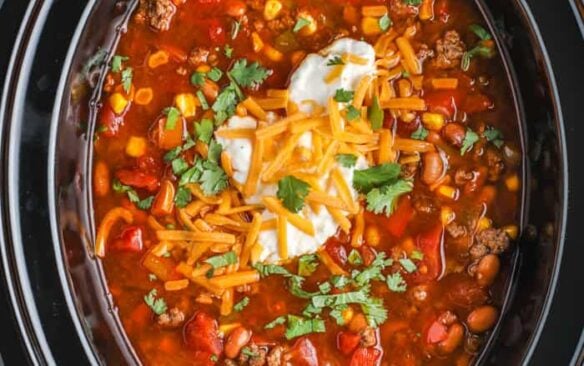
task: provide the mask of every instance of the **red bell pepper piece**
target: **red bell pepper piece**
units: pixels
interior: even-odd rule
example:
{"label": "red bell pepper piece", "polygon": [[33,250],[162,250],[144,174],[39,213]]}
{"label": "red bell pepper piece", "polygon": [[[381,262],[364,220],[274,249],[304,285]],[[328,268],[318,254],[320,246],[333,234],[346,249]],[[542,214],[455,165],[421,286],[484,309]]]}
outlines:
{"label": "red bell pepper piece", "polygon": [[203,312],[198,312],[193,317],[185,326],[184,331],[184,340],[187,345],[196,352],[206,353],[210,355],[220,356],[223,351],[223,342],[219,335],[218,324],[214,318]]}
{"label": "red bell pepper piece", "polygon": [[378,365],[382,355],[381,351],[372,347],[367,348],[360,348],[355,351],[351,359],[350,366],[374,366]]}
{"label": "red bell pepper piece", "polygon": [[116,250],[134,252],[141,252],[143,248],[143,239],[142,228],[135,226],[129,226],[124,229],[120,235],[119,239],[115,240],[112,247]]}
{"label": "red bell pepper piece", "polygon": [[411,203],[410,198],[407,196],[401,199],[395,212],[391,215],[387,221],[386,227],[389,233],[395,237],[398,238],[402,237],[408,224],[412,218],[414,214],[414,210]]}
{"label": "red bell pepper piece", "polygon": [[440,113],[451,119],[453,118],[462,100],[462,93],[458,90],[439,90],[430,92],[423,97],[427,105],[429,111],[436,113]]}
{"label": "red bell pepper piece", "polygon": [[156,176],[139,171],[135,170],[120,170],[116,172],[116,176],[122,184],[136,188],[141,188],[146,189],[150,191],[155,191],[159,186],[159,180]]}
{"label": "red bell pepper piece", "polygon": [[441,224],[437,224],[428,231],[422,233],[417,236],[417,246],[422,252],[424,256],[423,257],[422,262],[426,265],[427,269],[426,273],[422,274],[416,273],[416,276],[421,279],[428,280],[434,280],[442,273],[442,246],[443,228]]}
{"label": "red bell pepper piece", "polygon": [[347,331],[340,331],[337,336],[337,347],[339,351],[346,355],[351,354],[358,346],[361,338],[359,334]]}

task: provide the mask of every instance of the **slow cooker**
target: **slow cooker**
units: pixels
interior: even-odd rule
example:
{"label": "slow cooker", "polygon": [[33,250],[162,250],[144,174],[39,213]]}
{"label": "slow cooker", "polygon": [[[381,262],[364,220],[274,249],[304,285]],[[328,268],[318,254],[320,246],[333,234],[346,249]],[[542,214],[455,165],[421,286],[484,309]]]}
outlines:
{"label": "slow cooker", "polygon": [[[92,103],[91,94],[78,82],[83,73],[91,73],[83,64],[98,49],[112,49],[117,41],[119,19],[111,16],[115,1],[0,0],[0,79],[3,85],[0,108],[0,188],[0,255],[1,259],[0,328],[0,365],[33,364],[134,364],[138,362],[107,296],[102,268],[86,254],[93,222],[89,212],[86,176],[91,145],[86,137],[88,127],[83,119]],[[528,188],[523,218],[524,231],[510,266],[510,283],[505,292],[503,316],[478,359],[477,364],[508,365],[579,365],[583,363],[584,323],[584,273],[581,262],[584,257],[583,235],[579,227],[584,219],[584,196],[578,188],[583,184],[579,170],[584,132],[581,109],[584,98],[584,3],[580,0],[475,0],[488,22],[494,25],[523,115],[522,130],[528,160],[527,173]]]}

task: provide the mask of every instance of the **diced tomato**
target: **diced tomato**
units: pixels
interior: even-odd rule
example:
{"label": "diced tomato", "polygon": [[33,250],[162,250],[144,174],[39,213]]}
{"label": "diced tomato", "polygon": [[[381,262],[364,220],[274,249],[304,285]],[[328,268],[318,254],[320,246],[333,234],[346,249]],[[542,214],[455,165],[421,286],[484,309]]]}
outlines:
{"label": "diced tomato", "polygon": [[159,181],[158,177],[138,171],[134,170],[120,170],[116,172],[116,176],[122,184],[130,186],[136,188],[141,188],[146,189],[150,191],[155,191],[159,185]]}
{"label": "diced tomato", "polygon": [[425,265],[427,270],[424,274],[418,273],[416,275],[418,279],[429,280],[434,280],[442,273],[442,257],[441,252],[443,228],[441,224],[437,224],[430,230],[420,234],[417,237],[417,246],[422,252],[424,256],[422,261]]}
{"label": "diced tomato", "polygon": [[184,339],[186,344],[192,349],[197,352],[209,353],[211,355],[219,356],[223,351],[223,341],[219,336],[218,323],[213,317],[203,312],[198,312],[193,317],[184,327]]}
{"label": "diced tomato", "polygon": [[363,261],[364,265],[369,266],[374,260],[376,256],[376,251],[368,245],[364,245],[360,247],[360,252],[363,259]]}
{"label": "diced tomato", "polygon": [[224,45],[226,42],[226,34],[225,29],[221,23],[219,19],[212,19],[208,21],[208,33],[210,41],[214,44],[219,45]]}
{"label": "diced tomato", "polygon": [[142,251],[143,247],[143,240],[142,229],[137,226],[128,226],[121,233],[119,238],[113,242],[112,249],[123,251],[138,252]]}
{"label": "diced tomato", "polygon": [[309,339],[305,337],[302,338],[298,339],[291,349],[288,352],[286,356],[290,364],[297,366],[319,366],[317,351],[315,347]]}
{"label": "diced tomato", "polygon": [[360,348],[355,351],[351,359],[350,366],[374,366],[378,365],[381,357],[381,351],[372,347],[367,348]]}
{"label": "diced tomato", "polygon": [[425,95],[424,99],[428,107],[428,110],[435,113],[440,113],[449,118],[453,118],[457,110],[460,105],[462,98],[461,92],[458,90],[438,90],[436,91],[432,91]]}
{"label": "diced tomato", "polygon": [[435,344],[440,342],[446,339],[448,330],[446,326],[437,320],[435,320],[430,326],[427,331],[426,336],[426,342],[430,344]]}
{"label": "diced tomato", "polygon": [[345,247],[341,244],[334,241],[330,241],[326,244],[325,249],[330,256],[337,264],[341,265],[345,265],[347,261],[347,252]]}
{"label": "diced tomato", "polygon": [[470,114],[483,112],[493,108],[494,105],[490,98],[483,94],[470,94],[472,95],[467,95],[461,107],[462,110]]}
{"label": "diced tomato", "polygon": [[340,331],[337,336],[337,346],[338,350],[342,352],[343,354],[348,355],[352,353],[356,349],[359,344],[361,338],[359,334],[347,331]]}
{"label": "diced tomato", "polygon": [[400,200],[397,208],[387,221],[386,227],[389,233],[395,237],[399,238],[403,235],[408,224],[411,220],[414,214],[414,209],[412,206],[410,198],[407,196]]}
{"label": "diced tomato", "polygon": [[105,103],[105,104],[101,110],[100,117],[100,130],[102,135],[106,137],[112,137],[118,134],[120,128],[123,124],[124,120],[123,115],[116,115],[111,107],[109,103]]}

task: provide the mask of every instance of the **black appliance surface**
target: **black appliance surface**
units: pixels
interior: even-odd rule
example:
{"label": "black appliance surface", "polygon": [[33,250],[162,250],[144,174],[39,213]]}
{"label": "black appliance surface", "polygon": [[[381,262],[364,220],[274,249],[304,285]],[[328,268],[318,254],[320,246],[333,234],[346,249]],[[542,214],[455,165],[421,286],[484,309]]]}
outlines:
{"label": "black appliance surface", "polygon": [[[51,133],[63,119],[55,105],[70,96],[61,88],[71,83],[71,78],[63,75],[70,62],[79,62],[80,56],[88,57],[95,49],[71,50],[70,44],[92,43],[91,35],[79,33],[79,23],[113,5],[114,1],[0,0],[0,83],[4,85],[0,110],[0,224],[2,231],[0,237],[0,354],[6,365],[34,364],[85,365],[100,360],[99,348],[115,326],[115,317],[101,314],[105,321],[94,323],[83,317],[89,310],[67,290],[79,284],[79,277],[65,275],[61,255],[79,260],[69,248],[54,240],[65,232],[68,242],[75,233],[56,226],[59,221],[50,215],[58,212],[52,199],[65,197],[70,185],[57,185],[58,192],[51,192],[49,166],[59,173],[59,183],[74,183],[77,155],[73,154],[59,160],[55,167],[54,151],[62,151],[51,140]],[[514,0],[483,0],[492,14],[503,44],[508,49],[524,103],[531,173],[536,180],[531,195],[527,229],[521,244],[520,269],[515,279],[514,295],[499,332],[481,359],[483,364],[514,365],[524,362],[535,365],[565,365],[578,362],[578,346],[584,323],[584,271],[581,262],[584,257],[584,235],[578,226],[584,221],[584,195],[577,189],[584,184],[579,161],[584,158],[582,109],[584,100],[584,27],[578,21],[580,0]],[[133,357],[117,349],[115,364],[124,357]],[[528,26],[531,21],[538,26],[540,33]],[[547,54],[538,49],[540,41],[544,43]],[[552,260],[562,255],[561,266]],[[64,125],[61,135],[71,128]],[[67,142],[67,137],[61,137],[58,142]],[[562,124],[565,134],[564,146]]]}

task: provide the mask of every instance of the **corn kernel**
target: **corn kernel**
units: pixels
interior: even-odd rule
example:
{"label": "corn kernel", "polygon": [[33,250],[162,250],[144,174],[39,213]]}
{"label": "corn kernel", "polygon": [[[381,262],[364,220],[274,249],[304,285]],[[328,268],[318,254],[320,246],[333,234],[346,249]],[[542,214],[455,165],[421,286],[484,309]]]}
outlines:
{"label": "corn kernel", "polygon": [[488,229],[492,226],[492,222],[489,218],[485,217],[481,217],[483,218],[480,218],[477,224],[477,231],[479,232]]}
{"label": "corn kernel", "polygon": [[381,243],[381,238],[379,228],[375,225],[368,225],[365,230],[364,236],[365,240],[366,243],[371,246],[377,246]]}
{"label": "corn kernel", "polygon": [[364,17],[361,22],[361,25],[363,34],[369,36],[378,35],[382,33],[382,30],[380,26],[379,27],[379,22],[377,18],[371,17]]}
{"label": "corn kernel", "polygon": [[503,229],[508,236],[512,239],[514,240],[517,239],[518,235],[518,226],[516,225],[508,225],[504,227],[503,228]]}
{"label": "corn kernel", "polygon": [[454,212],[451,207],[446,206],[442,206],[440,215],[442,224],[445,226],[453,222],[456,216]]}
{"label": "corn kernel", "polygon": [[519,189],[520,184],[519,177],[515,174],[511,176],[506,178],[505,183],[508,190],[512,192],[517,192]]}
{"label": "corn kernel", "polygon": [[349,323],[352,319],[354,315],[354,310],[350,306],[343,310],[342,309],[341,315],[345,324],[349,324]]}
{"label": "corn kernel", "polygon": [[438,113],[429,113],[427,112],[422,114],[422,120],[425,127],[430,130],[435,131],[440,131],[443,127],[445,122],[444,117],[442,114]]}
{"label": "corn kernel", "polygon": [[275,62],[278,62],[283,60],[284,56],[281,52],[272,47],[268,45],[264,45],[263,49],[262,49],[264,54],[271,60]]}
{"label": "corn kernel", "polygon": [[196,69],[197,72],[202,73],[206,73],[210,71],[211,69],[211,67],[207,64],[200,64]]}
{"label": "corn kernel", "polygon": [[314,34],[317,30],[317,23],[313,16],[308,13],[302,12],[298,14],[298,19],[304,19],[304,20],[309,22],[308,24],[301,28],[297,33],[303,36],[308,36]]}
{"label": "corn kernel", "polygon": [[162,50],[160,50],[150,55],[148,59],[148,66],[153,69],[159,66],[166,64],[169,60],[169,56],[167,52]]}
{"label": "corn kernel", "polygon": [[134,102],[139,105],[146,105],[150,103],[152,101],[153,97],[153,92],[152,88],[141,88],[136,91],[134,99]]}
{"label": "corn kernel", "polygon": [[276,0],[269,0],[265,3],[263,15],[265,20],[269,21],[273,20],[278,16],[281,11],[283,7],[282,3],[280,1]]}
{"label": "corn kernel", "polygon": [[109,101],[111,106],[114,113],[119,114],[123,113],[126,108],[128,104],[128,100],[120,93],[114,93],[110,96]]}
{"label": "corn kernel", "polygon": [[195,116],[197,108],[197,99],[195,95],[191,93],[182,93],[175,96],[175,103],[178,108],[183,116],[187,118]]}
{"label": "corn kernel", "polygon": [[252,38],[252,43],[254,52],[258,53],[259,52],[263,49],[264,45],[264,43],[261,38],[257,32],[252,32],[251,36]]}
{"label": "corn kernel", "polygon": [[141,137],[131,136],[128,141],[126,148],[126,155],[136,158],[143,156],[145,154],[147,145],[146,139]]}
{"label": "corn kernel", "polygon": [[449,199],[456,200],[458,197],[458,189],[454,187],[445,185],[442,185],[437,188],[437,193],[444,197]]}

